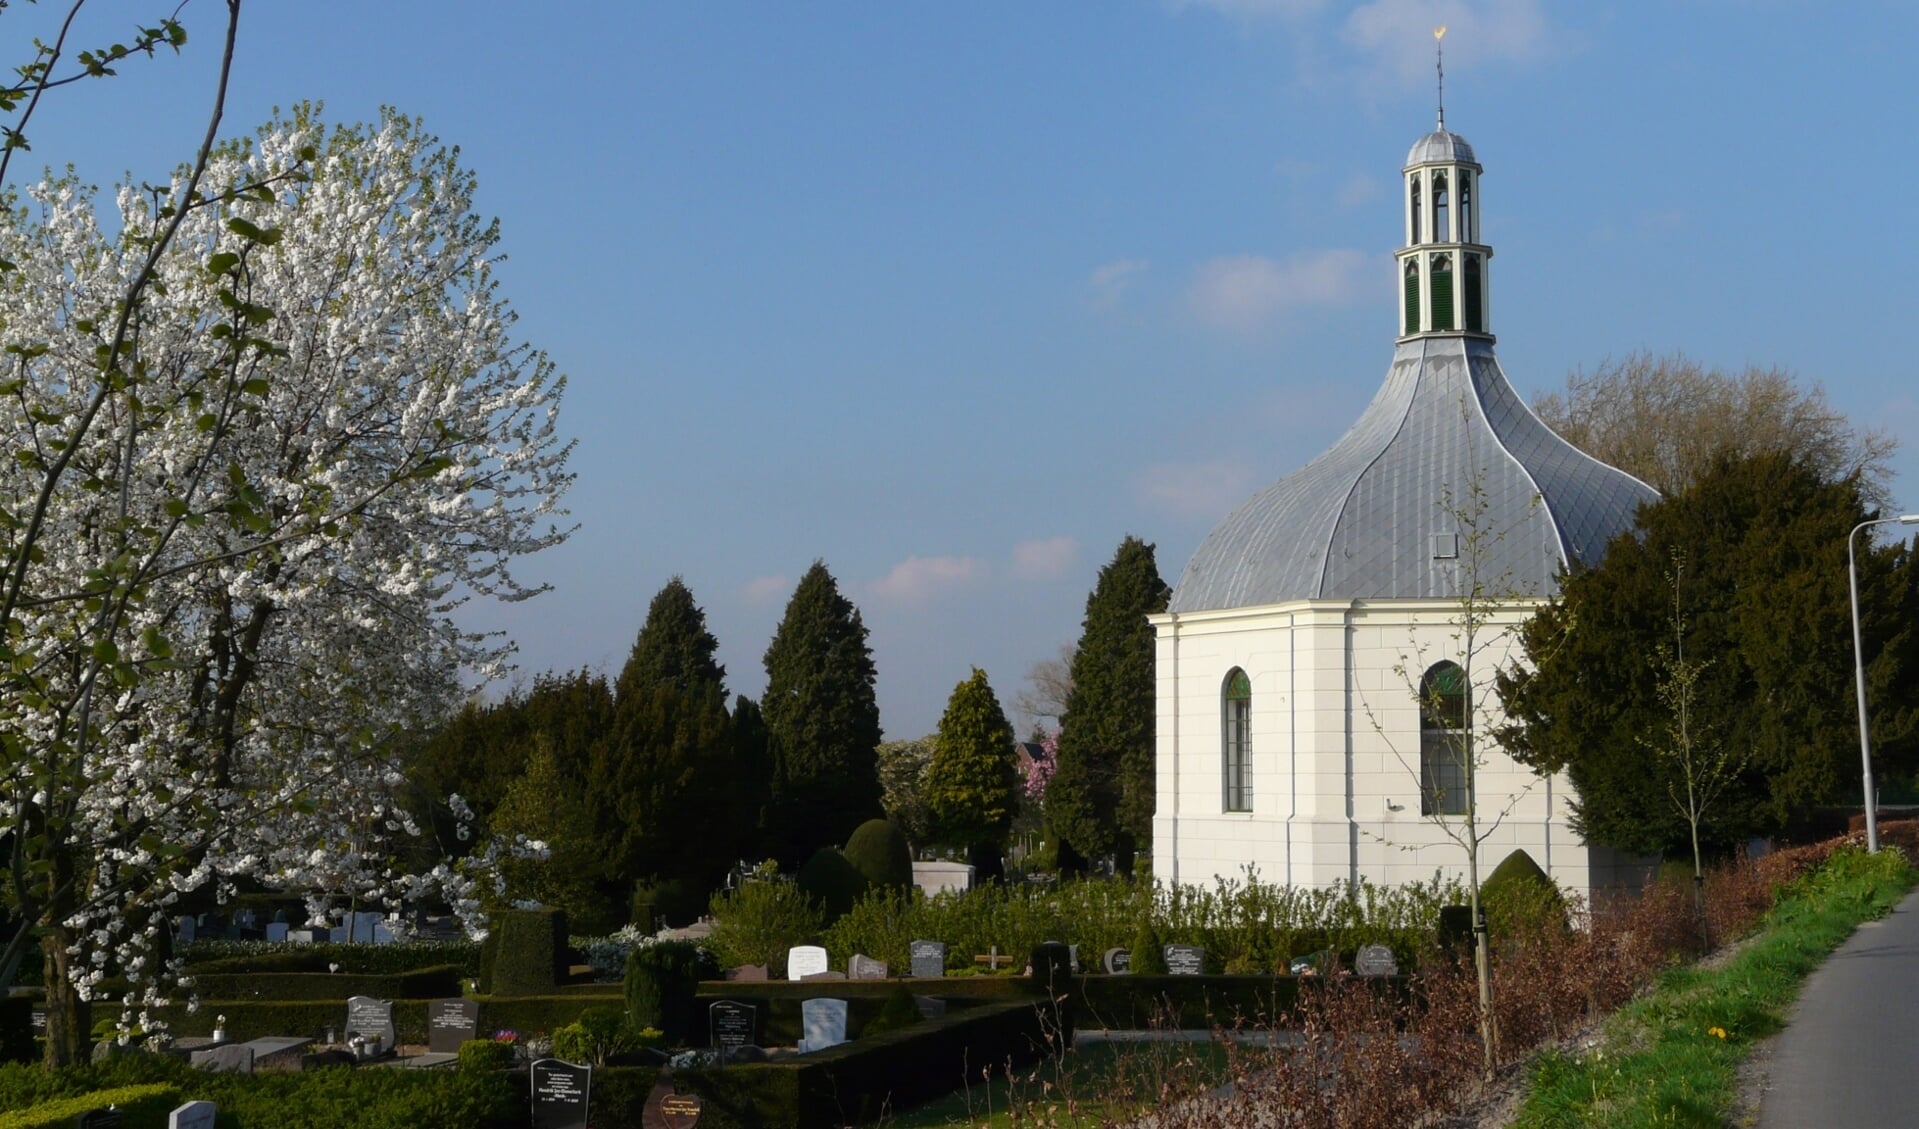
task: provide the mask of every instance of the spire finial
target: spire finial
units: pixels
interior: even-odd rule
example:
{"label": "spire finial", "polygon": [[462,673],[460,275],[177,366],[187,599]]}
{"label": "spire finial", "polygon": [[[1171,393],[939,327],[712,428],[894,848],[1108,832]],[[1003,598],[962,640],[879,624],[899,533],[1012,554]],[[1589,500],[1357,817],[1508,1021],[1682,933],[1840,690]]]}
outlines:
{"label": "spire finial", "polygon": [[1447,26],[1442,24],[1436,27],[1433,32],[1436,43],[1436,65],[1438,80],[1438,103],[1437,126],[1439,131],[1444,132],[1443,85],[1443,39],[1447,31]]}

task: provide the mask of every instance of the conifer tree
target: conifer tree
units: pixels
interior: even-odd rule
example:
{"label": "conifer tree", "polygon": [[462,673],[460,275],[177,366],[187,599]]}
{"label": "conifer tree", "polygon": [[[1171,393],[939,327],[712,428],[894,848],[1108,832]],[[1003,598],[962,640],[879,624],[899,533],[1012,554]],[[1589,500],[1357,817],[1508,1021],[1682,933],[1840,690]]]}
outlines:
{"label": "conifer tree", "polygon": [[1086,858],[1112,855],[1119,870],[1130,874],[1136,853],[1149,847],[1155,799],[1154,760],[1155,723],[1154,632],[1146,616],[1166,610],[1171,591],[1157,571],[1153,545],[1129,535],[1121,542],[1112,561],[1102,569],[1087,602],[1082,634],[1071,664],[1072,686],[1060,732],[1057,769],[1047,788],[1047,810],[1055,832]]}
{"label": "conifer tree", "polygon": [[704,612],[695,602],[689,587],[676,575],[652,599],[648,613],[617,682],[616,693],[623,700],[629,693],[664,685],[685,691],[709,685],[720,690],[723,699],[725,668],[714,660],[718,642],[707,629]]}
{"label": "conifer tree", "polygon": [[976,865],[989,874],[999,874],[1000,850],[1008,834],[1018,801],[1013,731],[983,671],[975,666],[970,677],[956,685],[939,725],[932,761],[923,786],[923,798],[931,816],[936,840],[967,848]]}
{"label": "conifer tree", "polygon": [[875,753],[881,734],[875,691],[876,672],[860,611],[839,593],[836,582],[821,561],[815,561],[798,583],[764,658],[769,682],[761,705],[775,767],[773,820],[782,864],[796,866],[821,846],[842,844],[859,824],[882,813]]}

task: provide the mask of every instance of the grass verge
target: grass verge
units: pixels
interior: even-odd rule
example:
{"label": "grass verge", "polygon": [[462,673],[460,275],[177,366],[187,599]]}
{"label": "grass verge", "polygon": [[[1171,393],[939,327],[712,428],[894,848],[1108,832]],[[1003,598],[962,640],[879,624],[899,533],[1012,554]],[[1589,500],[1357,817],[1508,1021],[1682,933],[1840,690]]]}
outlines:
{"label": "grass verge", "polygon": [[1737,1070],[1755,1042],[1779,1031],[1802,981],[1863,922],[1885,916],[1912,887],[1919,876],[1896,849],[1871,856],[1858,849],[1842,849],[1819,869],[1794,882],[1781,896],[1756,937],[1720,968],[1678,968],[1663,974],[1653,990],[1609,1017],[1596,1046],[1581,1053],[1548,1052],[1533,1067],[1528,1096],[1513,1124],[1524,1129],[1601,1124],[1616,1127],[1724,1126],[1737,1094]]}

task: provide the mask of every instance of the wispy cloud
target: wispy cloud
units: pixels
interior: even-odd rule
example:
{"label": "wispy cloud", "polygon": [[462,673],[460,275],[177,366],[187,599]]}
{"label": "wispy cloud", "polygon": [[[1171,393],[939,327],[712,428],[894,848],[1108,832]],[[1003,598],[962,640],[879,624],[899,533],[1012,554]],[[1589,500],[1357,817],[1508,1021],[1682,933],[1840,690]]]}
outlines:
{"label": "wispy cloud", "polygon": [[1249,476],[1245,468],[1223,461],[1208,461],[1196,463],[1161,463],[1149,467],[1139,475],[1136,484],[1139,498],[1144,504],[1184,517],[1214,517],[1225,513],[1245,499],[1249,488]]}
{"label": "wispy cloud", "polygon": [[985,577],[990,569],[985,562],[971,557],[938,556],[934,557],[911,556],[895,566],[886,576],[869,585],[871,593],[882,598],[907,603],[921,602],[938,593],[974,582]]}
{"label": "wispy cloud", "polygon": [[781,574],[754,579],[743,587],[743,594],[749,603],[762,604],[775,600],[786,593],[791,587],[791,579]]}
{"label": "wispy cloud", "polygon": [[1370,274],[1378,274],[1372,257],[1358,250],[1334,249],[1294,256],[1282,261],[1254,255],[1222,256],[1200,266],[1188,295],[1196,317],[1209,324],[1242,332],[1263,328],[1281,314],[1303,307],[1341,305],[1351,302],[1362,293],[1361,281]]}
{"label": "wispy cloud", "polygon": [[1033,580],[1054,579],[1064,575],[1077,558],[1079,548],[1075,539],[1065,536],[1024,541],[1013,548],[1013,572],[1022,579]]}
{"label": "wispy cloud", "polygon": [[1444,41],[1447,57],[1465,67],[1496,61],[1527,62],[1543,57],[1551,46],[1547,23],[1539,0],[1373,0],[1351,11],[1341,32],[1348,44],[1372,59],[1375,71],[1403,85],[1431,84],[1435,77],[1434,28],[1445,24],[1449,31]]}
{"label": "wispy cloud", "polygon": [[1094,269],[1089,276],[1089,284],[1095,304],[1106,307],[1117,304],[1129,287],[1150,268],[1148,261],[1139,259],[1124,259],[1107,263]]}

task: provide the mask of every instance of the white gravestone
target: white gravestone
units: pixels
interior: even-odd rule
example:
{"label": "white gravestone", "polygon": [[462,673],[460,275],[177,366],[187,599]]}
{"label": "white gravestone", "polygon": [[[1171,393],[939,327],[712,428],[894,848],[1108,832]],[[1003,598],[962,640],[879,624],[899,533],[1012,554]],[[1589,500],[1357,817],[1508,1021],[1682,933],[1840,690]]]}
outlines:
{"label": "white gravestone", "polygon": [[801,1054],[819,1051],[846,1042],[848,1003],[845,999],[816,998],[802,1001],[803,1034],[798,1049]]}
{"label": "white gravestone", "polygon": [[809,945],[792,947],[789,951],[787,965],[787,979],[794,981],[803,979],[807,976],[829,971],[828,953],[823,947]]}
{"label": "white gravestone", "polygon": [[170,1112],[166,1129],[214,1129],[217,1109],[215,1103],[203,1100],[189,1102]]}

